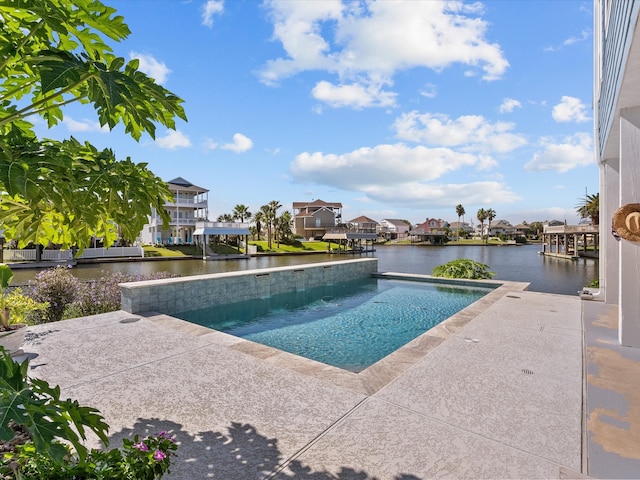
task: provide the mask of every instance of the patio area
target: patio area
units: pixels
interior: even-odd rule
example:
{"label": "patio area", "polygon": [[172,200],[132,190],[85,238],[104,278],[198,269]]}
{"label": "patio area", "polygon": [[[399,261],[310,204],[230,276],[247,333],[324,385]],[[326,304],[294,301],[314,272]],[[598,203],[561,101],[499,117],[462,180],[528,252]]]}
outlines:
{"label": "patio area", "polygon": [[[118,446],[122,437],[171,430],[180,444],[170,479],[214,478],[228,480],[272,479],[411,480],[434,478],[585,478],[583,472],[616,460],[598,436],[601,451],[596,458],[587,439],[586,404],[583,357],[582,307],[590,309],[598,304],[573,297],[514,290],[493,301],[464,326],[454,327],[424,355],[378,382],[375,389],[361,390],[317,365],[309,369],[302,368],[306,360],[278,355],[261,347],[248,352],[244,341],[163,315],[154,314],[134,315],[123,311],[33,327],[23,350],[30,359],[30,374],[61,386],[63,394],[100,410],[111,427],[111,446]],[[640,473],[637,460],[629,459],[617,477]],[[591,373],[603,367],[588,363]],[[599,396],[606,405],[607,395],[601,391]]]}

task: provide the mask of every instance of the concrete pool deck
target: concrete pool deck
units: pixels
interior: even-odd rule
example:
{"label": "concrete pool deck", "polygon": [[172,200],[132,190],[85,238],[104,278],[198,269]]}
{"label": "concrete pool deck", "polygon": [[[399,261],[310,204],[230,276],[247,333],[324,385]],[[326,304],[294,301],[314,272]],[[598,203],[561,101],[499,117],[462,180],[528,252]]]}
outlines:
{"label": "concrete pool deck", "polygon": [[[617,462],[606,438],[590,442],[584,410],[601,407],[585,400],[585,371],[597,376],[607,359],[600,355],[601,364],[583,366],[583,311],[601,306],[575,297],[528,292],[516,287],[482,306],[463,324],[451,324],[439,339],[436,331],[426,352],[415,352],[398,359],[399,373],[364,381],[338,377],[291,355],[276,355],[259,347],[250,352],[233,337],[158,314],[133,315],[122,311],[32,327],[23,349],[30,362],[30,374],[61,386],[63,394],[100,410],[111,427],[112,446],[118,446],[124,436],[172,430],[181,444],[169,479],[305,479],[412,480],[432,478],[583,478],[586,471]],[[640,475],[639,462],[629,459],[623,473]],[[607,395],[599,390],[599,401],[607,404]],[[603,314],[597,311],[588,318],[601,319]]]}

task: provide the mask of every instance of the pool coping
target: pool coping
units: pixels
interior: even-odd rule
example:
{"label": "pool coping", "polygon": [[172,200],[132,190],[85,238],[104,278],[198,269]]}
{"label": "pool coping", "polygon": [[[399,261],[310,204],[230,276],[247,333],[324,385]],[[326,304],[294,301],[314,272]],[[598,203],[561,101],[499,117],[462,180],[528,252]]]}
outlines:
{"label": "pool coping", "polygon": [[[478,300],[365,369],[358,373],[349,371],[300,356],[189,322],[169,315],[151,311],[137,314],[164,327],[204,339],[223,348],[228,348],[252,356],[261,361],[313,377],[345,389],[369,396],[375,393],[388,384],[448,339],[459,334],[468,323],[507,294],[527,290],[529,283],[497,280],[464,280],[436,278],[429,275],[411,274],[391,272],[378,272],[371,275],[378,278],[420,281],[441,284],[494,288],[490,292]],[[464,338],[465,341],[474,342],[473,338]]]}

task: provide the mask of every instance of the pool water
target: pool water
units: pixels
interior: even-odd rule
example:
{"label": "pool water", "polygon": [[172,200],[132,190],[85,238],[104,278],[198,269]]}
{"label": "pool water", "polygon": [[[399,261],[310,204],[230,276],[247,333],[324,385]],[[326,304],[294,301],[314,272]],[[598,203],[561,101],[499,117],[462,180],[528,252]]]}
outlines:
{"label": "pool water", "polygon": [[210,308],[179,313],[173,316],[213,329],[354,372],[359,372],[368,367],[490,292],[491,288],[463,287],[412,281],[372,278],[330,285],[253,300],[227,304]]}

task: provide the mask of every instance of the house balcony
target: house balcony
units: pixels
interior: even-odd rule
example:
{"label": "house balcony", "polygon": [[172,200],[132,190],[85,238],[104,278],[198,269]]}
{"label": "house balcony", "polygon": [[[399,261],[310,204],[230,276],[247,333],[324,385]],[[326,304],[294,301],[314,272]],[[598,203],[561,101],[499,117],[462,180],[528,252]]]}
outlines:
{"label": "house balcony", "polygon": [[169,207],[180,208],[180,207],[192,209],[200,209],[200,208],[204,209],[208,208],[208,200],[184,199],[178,199],[177,201],[171,202],[165,202],[164,206]]}
{"label": "house balcony", "polygon": [[325,222],[317,223],[314,221],[308,221],[310,222],[305,221],[302,227],[306,230],[327,230],[337,228],[335,224],[335,222]]}

